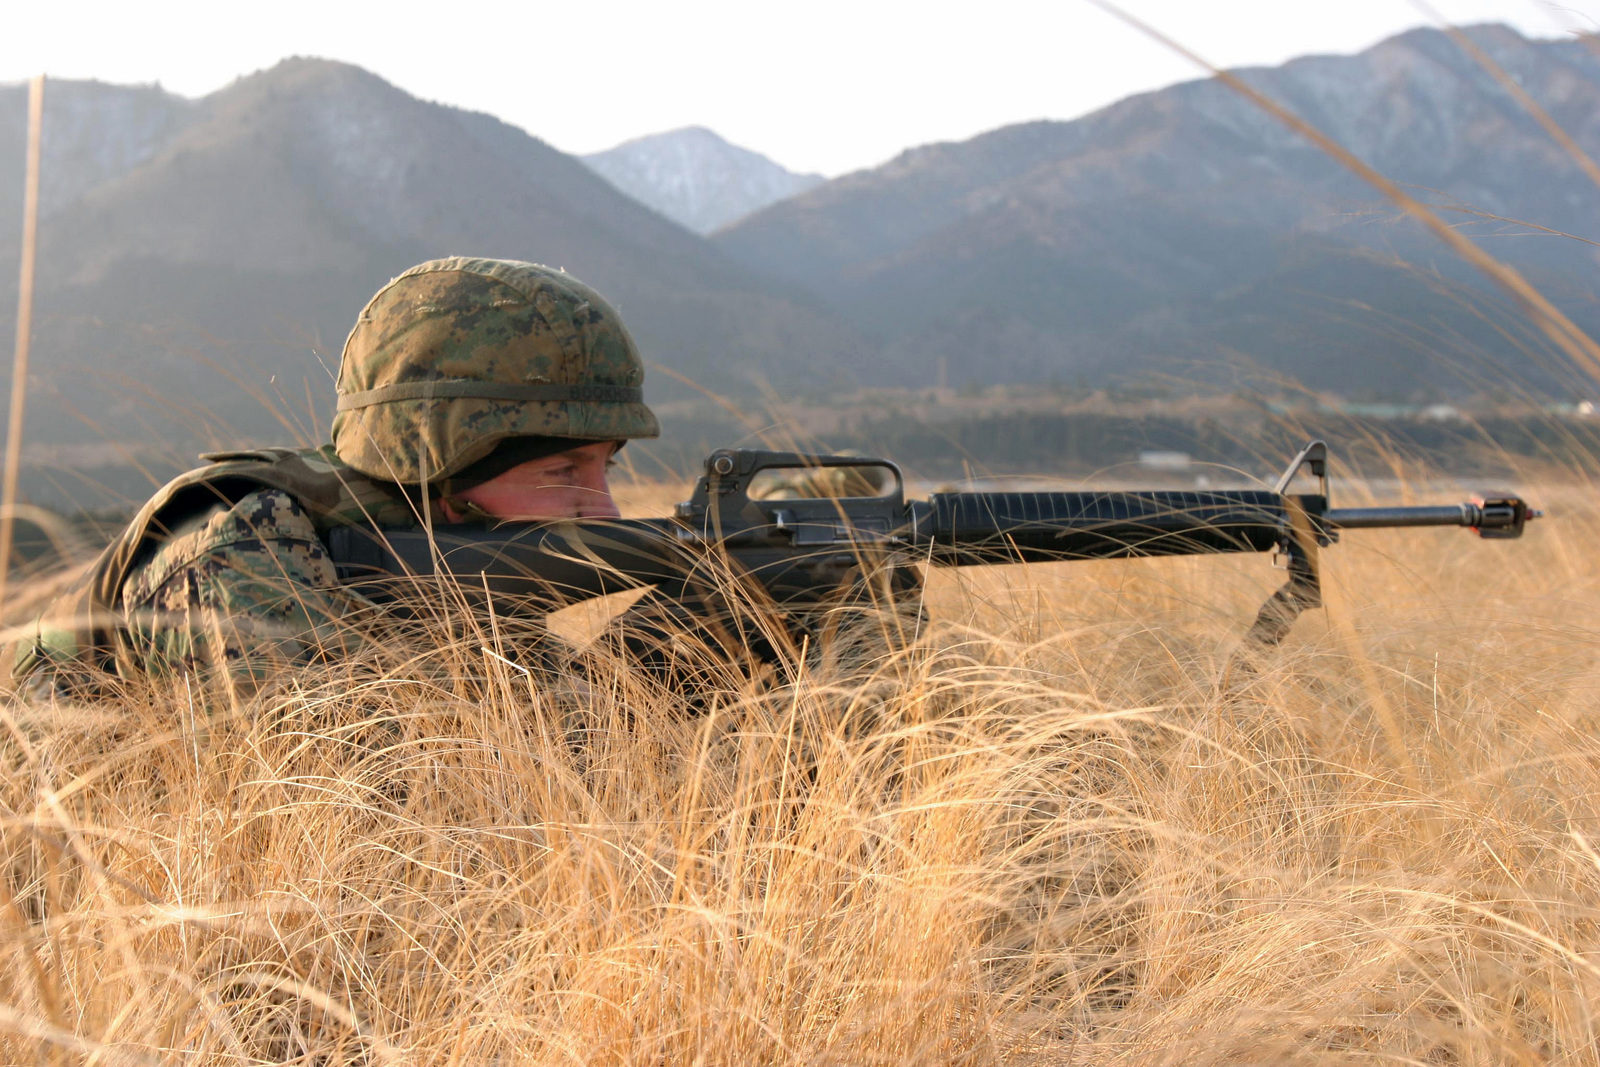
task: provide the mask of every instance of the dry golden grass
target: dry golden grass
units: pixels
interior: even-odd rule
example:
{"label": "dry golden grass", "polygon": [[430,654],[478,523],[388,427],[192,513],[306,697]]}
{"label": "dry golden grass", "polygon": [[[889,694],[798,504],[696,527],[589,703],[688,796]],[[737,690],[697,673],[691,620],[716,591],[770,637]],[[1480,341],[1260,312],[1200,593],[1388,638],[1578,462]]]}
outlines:
{"label": "dry golden grass", "polygon": [[1599,512],[1575,489],[1543,497],[1555,514],[1519,543],[1482,542],[1452,531],[1355,534],[1328,555],[1329,609],[1305,616],[1284,650],[1228,670],[1240,635],[1277,577],[1259,557],[995,568],[934,575],[927,647],[864,674],[821,671],[766,689],[708,678],[702,714],[624,670],[599,671],[577,705],[480,650],[472,634],[408,661],[389,649],[335,670],[287,678],[246,702],[168,682],[105,704],[4,707],[0,793],[0,1063],[512,1063],[1600,1063],[1600,742],[1596,718]]}

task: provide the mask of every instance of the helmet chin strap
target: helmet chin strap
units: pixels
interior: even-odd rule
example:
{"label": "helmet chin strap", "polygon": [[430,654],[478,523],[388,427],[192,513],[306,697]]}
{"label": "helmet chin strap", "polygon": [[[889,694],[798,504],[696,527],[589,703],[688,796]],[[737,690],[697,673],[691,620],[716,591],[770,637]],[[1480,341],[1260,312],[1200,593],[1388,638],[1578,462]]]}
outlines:
{"label": "helmet chin strap", "polygon": [[441,504],[447,506],[459,516],[456,522],[479,522],[491,524],[503,521],[498,517],[488,512],[474,502],[466,500],[455,494],[446,494],[439,498]]}

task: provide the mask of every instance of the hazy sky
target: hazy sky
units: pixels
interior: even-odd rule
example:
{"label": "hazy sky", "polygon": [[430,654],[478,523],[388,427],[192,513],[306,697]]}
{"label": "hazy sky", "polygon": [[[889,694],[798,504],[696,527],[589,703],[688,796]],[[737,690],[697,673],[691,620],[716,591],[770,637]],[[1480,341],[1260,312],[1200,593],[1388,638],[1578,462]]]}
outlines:
{"label": "hazy sky", "polygon": [[[160,0],[8,4],[0,50],[0,82],[36,74],[161,84],[184,95],[202,95],[291,54],[309,54],[356,62],[418,96],[496,114],[568,152],[593,152],[638,135],[700,123],[793,169],[835,174],[884,161],[907,146],[966,137],[1009,123],[1043,117],[1072,118],[1126,95],[1196,76],[1193,66],[1081,0],[946,2],[656,0],[581,0],[577,2],[341,3],[336,0],[282,0],[261,4]],[[1221,65],[1272,64],[1306,52],[1352,52],[1430,18],[1409,0],[1127,0],[1123,6]],[[1433,7],[1454,22],[1502,20],[1531,35],[1557,36],[1600,25],[1600,0],[1433,0]]]}

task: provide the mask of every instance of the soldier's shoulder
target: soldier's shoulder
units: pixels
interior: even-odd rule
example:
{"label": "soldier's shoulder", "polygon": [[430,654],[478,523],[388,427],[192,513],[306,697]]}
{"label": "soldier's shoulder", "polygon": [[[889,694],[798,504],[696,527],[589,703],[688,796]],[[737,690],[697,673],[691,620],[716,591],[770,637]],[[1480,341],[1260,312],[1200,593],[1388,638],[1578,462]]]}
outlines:
{"label": "soldier's shoulder", "polygon": [[346,525],[406,526],[420,522],[416,508],[397,484],[367,477],[341,460],[330,444],[314,449],[278,448],[207,453],[201,457],[211,464],[186,476],[195,485],[234,493],[260,486],[282,490],[298,501],[320,529]]}
{"label": "soldier's shoulder", "polygon": [[296,556],[325,557],[324,546],[306,507],[290,491],[265,486],[231,500],[221,499],[171,518],[165,535],[150,555],[130,568],[123,586],[122,600],[134,604],[150,597],[180,571],[196,568],[211,570],[232,568],[241,559],[292,553]]}

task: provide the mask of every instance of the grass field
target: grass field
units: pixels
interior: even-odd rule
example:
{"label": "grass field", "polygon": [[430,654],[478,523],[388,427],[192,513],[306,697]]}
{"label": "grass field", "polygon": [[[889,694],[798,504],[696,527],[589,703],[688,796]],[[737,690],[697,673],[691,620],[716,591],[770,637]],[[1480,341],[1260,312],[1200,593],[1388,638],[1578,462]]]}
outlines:
{"label": "grass field", "polygon": [[[1327,609],[1304,616],[1284,649],[1248,662],[1234,659],[1242,632],[1280,576],[1260,557],[1005,567],[933,575],[927,597],[934,623],[919,648],[870,672],[818,669],[786,684],[707,683],[699,710],[623,670],[600,671],[577,696],[542,690],[469,631],[410,658],[385,648],[337,670],[287,677],[250,700],[170,682],[98,704],[5,705],[0,736],[0,1063],[535,1064],[1600,1063],[1600,992],[1600,510],[1581,486],[1531,493],[1553,514],[1519,542],[1482,542],[1458,531],[1354,533],[1326,556]],[[580,614],[561,622],[575,636],[597,625]]]}

